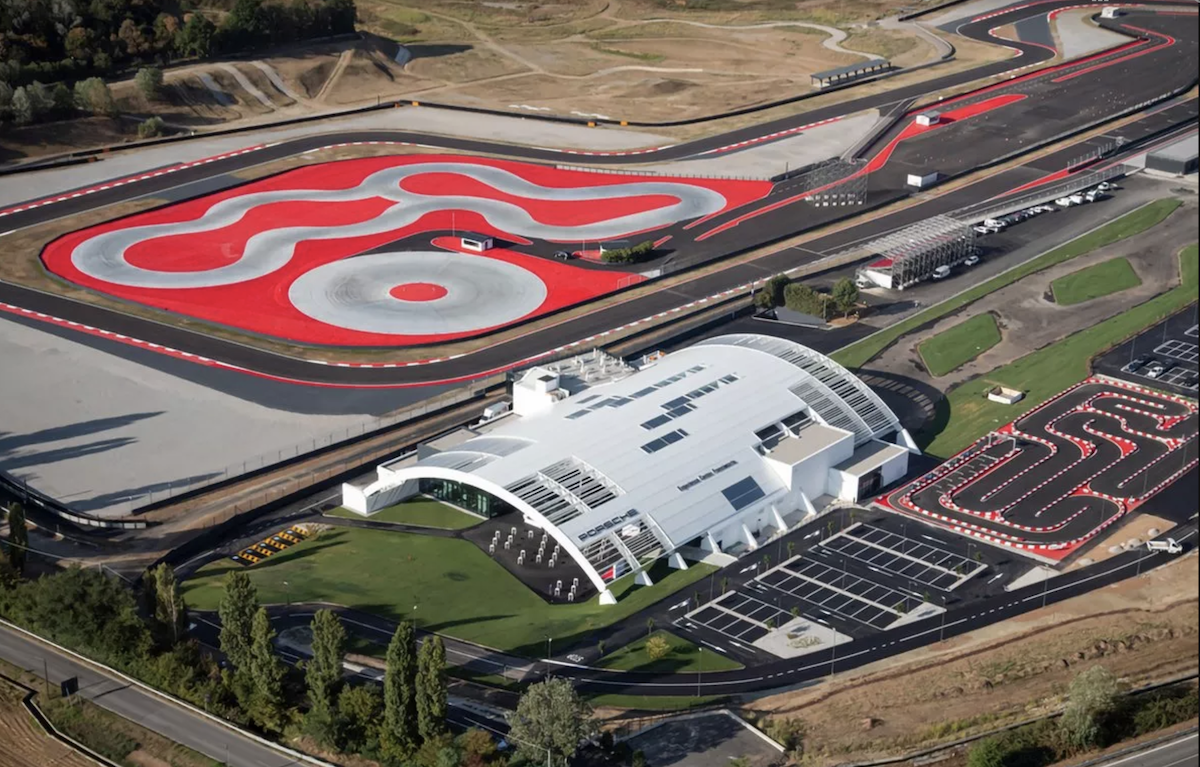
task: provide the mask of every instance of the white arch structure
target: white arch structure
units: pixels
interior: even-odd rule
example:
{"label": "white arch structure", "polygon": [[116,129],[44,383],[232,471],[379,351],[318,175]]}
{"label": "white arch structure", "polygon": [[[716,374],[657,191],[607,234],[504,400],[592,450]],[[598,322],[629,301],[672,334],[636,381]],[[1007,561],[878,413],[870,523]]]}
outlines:
{"label": "white arch structure", "polygon": [[916,449],[894,413],[872,390],[832,359],[791,341],[748,334],[715,337],[666,356],[637,371],[589,385],[570,373],[580,367],[571,361],[530,370],[513,385],[516,414],[479,427],[379,467],[377,479],[364,487],[344,486],[344,505],[366,515],[416,494],[425,478],[459,483],[503,501],[545,532],[574,560],[607,604],[615,601],[608,583],[624,573],[635,573],[647,583],[646,568],[662,555],[669,555],[673,566],[686,567],[677,549],[699,539],[702,548],[755,547],[764,529],[778,532],[791,526],[786,517],[813,513],[813,497],[859,491],[861,477],[897,481],[907,470],[907,456]]}

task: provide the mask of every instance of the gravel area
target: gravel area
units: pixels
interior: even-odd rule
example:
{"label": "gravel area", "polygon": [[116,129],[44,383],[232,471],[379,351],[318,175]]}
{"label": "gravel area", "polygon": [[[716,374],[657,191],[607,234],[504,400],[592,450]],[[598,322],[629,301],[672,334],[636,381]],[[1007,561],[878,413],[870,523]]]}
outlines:
{"label": "gravel area", "polygon": [[1130,40],[1125,36],[1098,26],[1089,20],[1097,11],[1094,7],[1090,9],[1066,11],[1055,18],[1055,29],[1060,52],[1065,60],[1084,56],[1093,52],[1121,45]]}

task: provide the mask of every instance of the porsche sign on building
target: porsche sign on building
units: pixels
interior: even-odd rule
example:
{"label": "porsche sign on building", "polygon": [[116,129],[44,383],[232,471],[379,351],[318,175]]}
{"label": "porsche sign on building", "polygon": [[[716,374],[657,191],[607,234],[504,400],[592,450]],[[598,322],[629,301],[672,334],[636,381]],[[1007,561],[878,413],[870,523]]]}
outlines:
{"label": "porsche sign on building", "polygon": [[634,367],[597,354],[528,370],[513,383],[513,412],[422,446],[418,451],[377,467],[377,479],[364,486],[344,485],[344,505],[364,516],[422,493],[488,517],[519,512],[524,523],[543,529],[580,567],[606,603],[614,600],[606,584],[630,571],[642,575],[654,560],[669,555],[674,566],[683,567],[682,546],[717,551],[750,547],[816,512],[816,499],[856,500],[904,477],[914,444],[892,411],[859,379],[824,355],[788,340],[746,334],[715,337]]}

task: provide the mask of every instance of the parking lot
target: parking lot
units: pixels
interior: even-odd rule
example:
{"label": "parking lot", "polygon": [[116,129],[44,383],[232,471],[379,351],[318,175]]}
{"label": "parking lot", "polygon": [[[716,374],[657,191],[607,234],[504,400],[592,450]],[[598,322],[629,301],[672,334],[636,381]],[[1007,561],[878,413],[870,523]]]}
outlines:
{"label": "parking lot", "polygon": [[775,654],[790,644],[778,638],[824,633],[826,642],[836,634],[844,641],[886,630],[917,616],[925,617],[941,611],[948,601],[961,601],[950,593],[970,582],[979,585],[968,590],[977,591],[986,586],[978,576],[990,568],[985,551],[968,543],[964,546],[927,534],[927,528],[895,519],[861,518],[847,521],[840,531],[829,524],[804,538],[802,553],[790,550],[785,560],[775,565],[766,557],[756,566],[761,569],[753,578],[689,612],[674,625],[681,630],[695,632],[700,640],[714,649],[759,650]]}
{"label": "parking lot", "polygon": [[913,539],[869,525],[857,524],[822,543],[822,547],[860,562],[873,571],[943,591],[951,591],[986,569],[986,565],[927,542]]}
{"label": "parking lot", "polygon": [[1197,321],[1197,304],[1189,307],[1114,349],[1095,363],[1097,372],[1140,385],[1158,388],[1194,398],[1200,390],[1200,328]]}

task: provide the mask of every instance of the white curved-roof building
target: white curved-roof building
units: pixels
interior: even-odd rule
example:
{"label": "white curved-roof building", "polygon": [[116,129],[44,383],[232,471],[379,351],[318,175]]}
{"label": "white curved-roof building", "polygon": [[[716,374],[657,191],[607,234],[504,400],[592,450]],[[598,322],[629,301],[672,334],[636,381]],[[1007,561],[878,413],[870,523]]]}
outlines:
{"label": "white curved-roof building", "polygon": [[514,412],[460,435],[466,437],[435,452],[435,447],[378,467],[378,479],[365,487],[344,486],[344,504],[365,515],[423,491],[436,496],[446,487],[471,488],[471,497],[486,496],[485,510],[520,511],[526,522],[547,532],[566,555],[572,557],[606,601],[613,601],[606,584],[626,573],[642,571],[658,558],[669,554],[673,565],[685,567],[677,548],[697,545],[711,551],[757,545],[761,539],[789,526],[789,521],[814,512],[813,500],[824,495],[853,501],[901,478],[907,472],[907,455],[916,448],[892,411],[858,378],[824,355],[787,340],[740,333],[712,338],[595,384],[573,379],[571,363],[527,371],[513,386]]}

